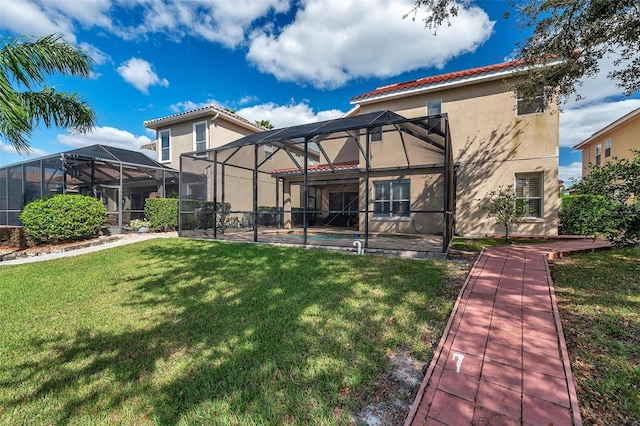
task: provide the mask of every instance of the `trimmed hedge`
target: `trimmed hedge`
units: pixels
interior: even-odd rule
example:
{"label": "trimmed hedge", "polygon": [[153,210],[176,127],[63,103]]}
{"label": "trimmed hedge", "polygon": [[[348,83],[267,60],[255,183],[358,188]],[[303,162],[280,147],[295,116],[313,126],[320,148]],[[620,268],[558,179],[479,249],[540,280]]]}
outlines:
{"label": "trimmed hedge", "polygon": [[562,199],[562,205],[559,214],[560,226],[560,233],[566,235],[582,235],[609,234],[617,227],[615,216],[611,213],[617,210],[618,204],[613,200],[605,196],[585,194],[586,195],[578,195],[564,196]]}
{"label": "trimmed hedge", "polygon": [[165,231],[178,229],[178,198],[151,198],[146,200],[144,209],[145,215],[150,224],[150,228],[153,230]]}
{"label": "trimmed hedge", "polygon": [[101,227],[107,219],[107,215],[105,207],[101,201],[89,196],[63,194],[59,194],[37,200],[26,205],[20,217],[29,237],[36,242],[59,242],[90,238],[98,235]]}

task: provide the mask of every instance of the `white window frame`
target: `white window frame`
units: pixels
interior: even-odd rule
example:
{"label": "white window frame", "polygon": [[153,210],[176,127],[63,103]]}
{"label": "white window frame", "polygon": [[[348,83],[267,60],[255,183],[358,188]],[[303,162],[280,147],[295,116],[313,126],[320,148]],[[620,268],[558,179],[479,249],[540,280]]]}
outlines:
{"label": "white window frame", "polygon": [[[193,152],[203,152],[207,150],[208,144],[208,134],[209,130],[207,120],[193,123]],[[204,125],[205,129],[204,136],[204,141],[198,141],[197,138],[197,129],[196,131],[198,125]],[[204,142],[204,149],[198,149],[198,143],[201,143]]]}
{"label": "white window frame", "polygon": [[[167,163],[171,162],[171,129],[167,129],[158,131],[159,161],[161,163]],[[167,141],[168,147],[164,148],[162,143],[163,141],[163,134],[167,134]],[[164,158],[165,149],[167,154],[167,158]]]}
{"label": "white window frame", "polygon": [[264,147],[264,154],[265,160],[270,161],[272,161],[274,157],[272,154],[273,154],[273,145],[269,144],[265,144]]}
{"label": "white window frame", "polygon": [[607,158],[611,156],[611,138],[609,138],[605,140],[604,147],[604,157]]}
{"label": "white window frame", "polygon": [[601,144],[597,144],[595,147],[595,163],[598,167],[599,166],[602,164],[602,146]]}
{"label": "white window frame", "polygon": [[[373,181],[373,193],[372,198],[374,206],[373,211],[373,217],[377,219],[391,218],[398,219],[410,217],[411,201],[411,184],[410,179],[398,179],[394,180]],[[401,198],[394,196],[394,185],[409,184],[408,193],[408,198]],[[383,185],[389,187],[389,199],[376,199],[376,188]],[[404,203],[408,203],[408,212],[396,212],[393,207],[394,203]],[[382,209],[381,213],[376,211],[376,206],[382,203],[388,203],[389,207],[388,211]]]}
{"label": "white window frame", "polygon": [[[544,219],[544,173],[540,172],[528,172],[526,173],[515,173],[514,186],[516,193],[516,199],[524,202],[526,210],[525,219]],[[532,179],[537,179],[539,184],[538,193],[540,195],[530,195],[530,188]],[[539,203],[539,215],[531,214],[530,204],[533,200]],[[526,182],[523,186],[522,181]]]}

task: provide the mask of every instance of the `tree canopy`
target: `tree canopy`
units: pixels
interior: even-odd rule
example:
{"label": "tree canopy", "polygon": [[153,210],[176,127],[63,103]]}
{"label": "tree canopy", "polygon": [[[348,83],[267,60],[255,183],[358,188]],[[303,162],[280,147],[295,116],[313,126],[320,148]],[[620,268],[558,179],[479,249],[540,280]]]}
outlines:
{"label": "tree canopy", "polygon": [[90,56],[81,49],[66,42],[61,35],[49,35],[42,37],[23,36],[19,37],[6,37],[0,41],[0,137],[13,145],[18,153],[27,153],[30,149],[30,137],[34,129],[42,122],[47,126],[66,127],[76,131],[85,132],[93,129],[96,119],[94,113],[87,103],[76,93],[62,92],[46,85],[46,77],[56,74],[89,77],[93,69],[94,62]]}
{"label": "tree canopy", "polygon": [[[558,95],[564,99],[574,96],[580,98],[578,90],[581,78],[598,75],[600,71],[599,61],[611,55],[614,68],[608,75],[628,95],[640,91],[640,11],[637,0],[510,0],[510,4],[517,13],[518,24],[524,29],[532,31],[531,36],[516,45],[515,57],[530,65],[527,76],[515,85],[516,89],[524,95],[533,95],[542,87],[556,88]],[[435,31],[441,26],[451,24],[451,19],[457,15],[460,5],[475,2],[471,0],[462,2],[455,0],[416,0],[414,12],[422,8],[430,12],[424,20],[426,27]],[[555,94],[550,91],[545,94],[548,102]],[[552,68],[535,65],[554,63]],[[505,19],[511,19],[509,12],[505,11]]]}

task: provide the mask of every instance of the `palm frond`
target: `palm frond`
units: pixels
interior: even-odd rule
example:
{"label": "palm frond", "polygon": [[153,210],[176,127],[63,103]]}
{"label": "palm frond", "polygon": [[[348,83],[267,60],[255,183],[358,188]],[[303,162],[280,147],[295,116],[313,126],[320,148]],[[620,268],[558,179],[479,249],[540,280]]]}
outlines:
{"label": "palm frond", "polygon": [[74,131],[83,132],[90,131],[94,126],[96,119],[94,111],[89,107],[88,103],[84,102],[77,93],[58,92],[51,88],[46,87],[39,92],[24,92],[19,95],[26,110],[31,118],[34,126],[41,120],[47,127],[53,126],[69,128]]}
{"label": "palm frond", "polygon": [[0,73],[7,81],[14,81],[30,89],[35,85],[43,84],[46,76],[56,73],[86,77],[90,76],[93,69],[94,61],[88,54],[81,49],[64,41],[61,35],[52,34],[47,36],[36,38],[30,36],[14,37],[5,37],[0,43]]}

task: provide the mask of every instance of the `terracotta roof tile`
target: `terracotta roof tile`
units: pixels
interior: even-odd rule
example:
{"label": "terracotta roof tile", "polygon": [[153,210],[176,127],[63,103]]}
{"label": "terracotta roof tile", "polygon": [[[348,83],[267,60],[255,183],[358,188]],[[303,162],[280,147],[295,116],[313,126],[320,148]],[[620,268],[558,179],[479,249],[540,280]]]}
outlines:
{"label": "terracotta roof tile", "polygon": [[[332,163],[335,170],[341,170],[358,169],[359,161],[351,161],[347,162]],[[308,166],[308,172],[316,172],[332,170],[329,164],[317,164],[319,165]],[[271,173],[277,175],[292,174],[301,173],[297,167],[292,168],[288,168],[275,170]]]}
{"label": "terracotta roof tile", "polygon": [[393,84],[377,88],[374,90],[354,97],[350,100],[353,102],[376,96],[404,91],[428,86],[433,84],[447,82],[494,72],[507,70],[513,68],[523,65],[525,61],[511,61],[503,63],[485,66],[459,71],[433,76],[418,79],[410,81]]}

